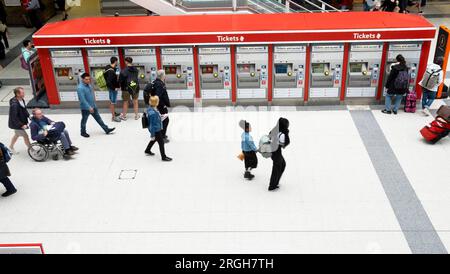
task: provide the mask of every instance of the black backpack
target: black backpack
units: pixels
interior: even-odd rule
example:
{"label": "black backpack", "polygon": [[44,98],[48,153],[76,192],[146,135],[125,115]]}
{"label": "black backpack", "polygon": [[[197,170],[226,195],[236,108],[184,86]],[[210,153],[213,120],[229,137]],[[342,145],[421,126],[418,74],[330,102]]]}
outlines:
{"label": "black backpack", "polygon": [[155,87],[153,83],[154,82],[150,82],[145,86],[143,96],[144,94],[144,103],[147,105],[149,105],[149,101],[152,94],[155,94]]}

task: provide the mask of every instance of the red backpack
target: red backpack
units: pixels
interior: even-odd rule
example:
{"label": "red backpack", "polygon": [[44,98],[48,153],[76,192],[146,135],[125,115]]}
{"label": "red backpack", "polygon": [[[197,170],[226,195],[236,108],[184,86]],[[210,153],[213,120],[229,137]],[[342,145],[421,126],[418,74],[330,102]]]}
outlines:
{"label": "red backpack", "polygon": [[421,135],[425,138],[425,140],[433,144],[437,143],[438,141],[447,136],[450,132],[450,123],[446,121],[443,117],[439,116],[437,116],[435,120],[428,126],[426,126],[420,131]]}

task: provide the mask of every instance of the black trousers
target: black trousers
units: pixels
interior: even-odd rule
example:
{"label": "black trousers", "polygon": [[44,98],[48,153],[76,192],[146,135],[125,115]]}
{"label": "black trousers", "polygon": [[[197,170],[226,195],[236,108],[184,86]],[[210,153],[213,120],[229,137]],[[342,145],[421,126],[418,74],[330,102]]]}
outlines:
{"label": "black trousers", "polygon": [[160,131],[155,134],[155,140],[149,142],[149,143],[146,149],[147,152],[150,152],[154,144],[157,142],[159,146],[161,157],[164,158],[166,157],[164,144],[164,140],[163,136],[162,131]]}
{"label": "black trousers", "polygon": [[16,190],[16,189],[8,177],[5,177],[0,179],[0,183],[3,184],[7,191],[7,192],[11,192],[15,190]]}
{"label": "black trousers", "polygon": [[286,162],[281,152],[281,147],[280,149],[273,153],[272,155],[273,165],[271,177],[270,182],[270,188],[274,188],[278,186],[281,178],[286,168]]}
{"label": "black trousers", "polygon": [[167,138],[167,130],[169,123],[169,117],[167,117],[167,118],[163,120],[162,125],[163,125],[162,134],[163,138]]}
{"label": "black trousers", "polygon": [[43,24],[41,20],[39,15],[39,11],[37,10],[33,10],[29,12],[28,15],[33,26],[38,30],[43,26]]}

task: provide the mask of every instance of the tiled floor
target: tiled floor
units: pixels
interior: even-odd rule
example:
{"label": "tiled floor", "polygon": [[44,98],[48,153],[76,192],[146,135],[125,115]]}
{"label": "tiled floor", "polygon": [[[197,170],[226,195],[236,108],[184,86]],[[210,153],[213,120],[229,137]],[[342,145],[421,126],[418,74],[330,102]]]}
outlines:
{"label": "tiled floor", "polygon": [[[82,150],[72,161],[51,161],[44,163],[35,163],[29,159],[22,144],[16,147],[20,152],[10,164],[19,193],[8,199],[0,199],[0,242],[43,242],[48,253],[166,252],[285,253],[311,252],[318,253],[412,253],[382,183],[349,111],[310,111],[232,112],[218,111],[172,113],[170,133],[172,141],[167,147],[167,153],[176,160],[171,163],[162,163],[158,157],[145,157],[143,151],[149,138],[147,131],[140,128],[140,120],[117,124],[117,134],[105,136],[91,120],[89,124],[90,139],[83,139],[78,135],[80,115],[76,114],[51,114],[52,119],[65,121],[74,141]],[[431,119],[417,114],[401,114],[397,116],[385,116],[373,110],[376,119],[443,242],[448,247],[450,237],[445,233],[450,225],[446,209],[450,203],[447,173],[428,171],[440,163],[447,161],[449,138],[434,146],[423,143],[417,131]],[[235,158],[240,149],[238,120],[243,119],[251,120],[255,139],[270,130],[279,116],[290,118],[292,143],[285,152],[288,167],[278,192],[269,193],[267,189],[272,161],[260,157],[260,164],[255,173],[256,179],[250,183],[242,179],[243,164]],[[120,172],[129,169],[137,170],[136,180],[118,180]],[[11,134],[8,130],[1,130],[0,141],[7,143]],[[7,116],[0,115],[0,128],[7,128]]]}

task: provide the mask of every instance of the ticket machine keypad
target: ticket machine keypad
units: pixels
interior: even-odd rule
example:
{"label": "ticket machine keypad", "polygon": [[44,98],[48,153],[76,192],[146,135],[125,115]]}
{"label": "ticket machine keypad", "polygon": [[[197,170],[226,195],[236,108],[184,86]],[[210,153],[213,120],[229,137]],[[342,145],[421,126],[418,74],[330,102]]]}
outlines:
{"label": "ticket machine keypad", "polygon": [[262,65],[261,68],[261,74],[260,72],[261,78],[261,87],[263,88],[267,87],[267,67],[264,65]]}
{"label": "ticket machine keypad", "polygon": [[187,76],[187,85],[189,88],[193,88],[194,85],[193,84],[194,81],[193,76],[193,68],[191,67],[187,67],[187,72],[186,70]]}
{"label": "ticket machine keypad", "polygon": [[341,76],[341,69],[340,65],[336,65],[336,67],[334,69],[334,87],[338,87],[340,86]]}

